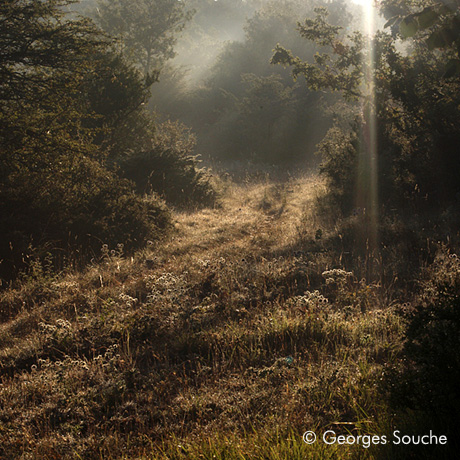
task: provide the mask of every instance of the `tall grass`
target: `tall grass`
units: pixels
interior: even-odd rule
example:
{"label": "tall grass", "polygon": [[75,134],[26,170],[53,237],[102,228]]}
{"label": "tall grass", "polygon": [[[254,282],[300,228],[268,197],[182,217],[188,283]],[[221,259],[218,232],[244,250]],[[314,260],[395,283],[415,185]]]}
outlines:
{"label": "tall grass", "polygon": [[340,266],[340,255],[328,249],[335,227],[310,209],[323,187],[312,178],[274,185],[269,183],[229,185],[220,208],[175,214],[176,230],[170,240],[148,246],[132,257],[112,252],[83,272],[70,272],[57,278],[35,277],[16,288],[1,291],[0,360],[1,364],[0,409],[1,454],[6,458],[74,459],[306,459],[385,458],[389,450],[342,445],[304,444],[301,435],[306,431],[383,435],[393,429],[395,417],[381,385],[386,369],[398,363],[405,325],[389,287],[367,281]]}

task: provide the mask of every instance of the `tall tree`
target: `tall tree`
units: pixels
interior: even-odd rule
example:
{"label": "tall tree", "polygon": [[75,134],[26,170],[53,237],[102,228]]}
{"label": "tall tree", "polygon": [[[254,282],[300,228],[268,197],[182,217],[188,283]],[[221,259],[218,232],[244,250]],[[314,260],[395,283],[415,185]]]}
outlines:
{"label": "tall tree", "polygon": [[[338,136],[331,132],[321,150],[326,153],[323,169],[341,196],[354,196],[356,191],[350,190],[356,185],[359,172],[342,168],[345,163],[358,163],[367,141],[366,111],[371,109],[375,115],[375,141],[378,148],[377,158],[379,175],[380,203],[388,209],[415,210],[420,215],[432,215],[435,223],[443,211],[453,219],[457,219],[455,211],[460,191],[457,173],[460,163],[458,152],[460,137],[459,81],[454,72],[446,72],[445,63],[456,59],[455,33],[438,49],[431,44],[430,37],[436,37],[448,25],[432,23],[433,31],[414,29],[414,35],[410,39],[410,54],[398,51],[394,37],[380,31],[372,39],[371,47],[365,46],[365,39],[358,33],[346,35],[340,30],[327,23],[325,10],[318,10],[316,18],[307,20],[298,26],[300,33],[307,39],[328,47],[328,51],[315,55],[314,61],[306,62],[278,44],[271,62],[291,67],[294,77],[304,76],[310,88],[340,91],[349,99],[360,98],[363,102],[363,114],[353,126],[351,137]],[[424,15],[414,14],[400,30],[402,35],[412,21],[424,21]],[[419,11],[429,8],[429,2],[420,2]],[[449,13],[445,18],[448,24],[454,20],[454,13]],[[372,70],[364,65],[372,59]],[[346,207],[349,211],[353,204],[349,199]],[[350,176],[343,177],[348,170]]]}
{"label": "tall tree", "polygon": [[393,35],[406,39],[410,38],[420,41],[424,41],[430,50],[439,49],[453,51],[446,61],[444,77],[455,77],[460,75],[460,4],[459,0],[447,1],[413,2],[405,0],[383,0],[381,4],[382,13],[388,20],[384,27],[391,27]]}
{"label": "tall tree", "polygon": [[141,68],[146,78],[151,78],[155,76],[155,72],[165,61],[174,57],[174,46],[177,40],[177,35],[191,18],[193,13],[187,10],[184,2],[173,0],[99,0],[96,15],[96,20],[105,31],[114,36],[119,37],[126,52]]}
{"label": "tall tree", "polygon": [[88,77],[94,62],[88,57],[103,51],[108,44],[89,20],[66,21],[63,8],[73,2],[67,0],[33,1],[7,0],[0,5],[0,142],[1,147],[0,158],[2,179],[21,166],[34,164],[37,168],[53,162],[64,150],[89,154],[91,150],[89,139],[91,134],[84,127],[82,114],[86,103],[81,97],[80,87]]}
{"label": "tall tree", "polygon": [[30,251],[29,247],[52,247],[65,253],[66,248],[91,244],[100,247],[100,242],[141,244],[145,239],[154,237],[155,225],[162,226],[154,214],[159,209],[157,204],[151,206],[132,194],[131,185],[115,176],[106,166],[106,150],[98,138],[103,133],[114,131],[120,121],[137,108],[144,99],[144,85],[138,72],[112,56],[109,40],[87,19],[68,19],[64,10],[73,2],[68,0],[6,0],[0,4],[0,213],[0,274],[10,277],[12,268]]}

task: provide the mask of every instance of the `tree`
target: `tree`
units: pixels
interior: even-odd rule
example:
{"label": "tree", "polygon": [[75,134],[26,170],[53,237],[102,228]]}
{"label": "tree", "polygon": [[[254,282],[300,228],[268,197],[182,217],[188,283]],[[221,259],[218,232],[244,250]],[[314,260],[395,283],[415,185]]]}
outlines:
{"label": "tree", "polygon": [[127,55],[142,68],[144,76],[152,82],[157,74],[153,70],[158,70],[165,61],[174,57],[174,46],[177,40],[177,35],[191,18],[193,13],[185,9],[185,3],[175,0],[99,0],[96,15],[96,20],[103,29],[111,35],[120,38]]}
{"label": "tree", "polygon": [[[296,32],[295,28],[297,16],[307,9],[312,10],[316,1],[307,3],[294,0],[261,3],[257,1],[216,2],[205,0],[197,0],[192,4],[198,9],[199,4],[205,5],[206,9],[198,10],[192,22],[192,31],[198,21],[207,38],[199,42],[202,47],[200,51],[206,53],[210,44],[214,52],[219,50],[213,35],[213,27],[221,26],[226,34],[237,39],[221,45],[223,49],[214,60],[214,64],[204,73],[202,85],[189,84],[187,90],[180,91],[179,85],[168,86],[161,82],[153,91],[152,102],[157,102],[157,108],[171,116],[179,118],[197,133],[197,148],[205,157],[224,162],[249,161],[268,164],[301,165],[311,167],[315,164],[314,147],[321,139],[330,123],[330,119],[323,109],[325,100],[329,103],[338,97],[309,91],[303,81],[293,82],[288,72],[280,67],[270,65],[270,59],[277,40],[282,40],[303,58],[315,55],[315,46],[308,46]],[[349,17],[342,2],[334,5],[333,17],[337,20],[347,22]],[[246,21],[236,27],[235,21],[245,15],[250,15]]]}
{"label": "tree", "polygon": [[451,50],[455,53],[446,63],[444,77],[452,77],[460,75],[460,10],[458,1],[423,2],[415,3],[404,1],[384,0],[381,5],[382,12],[388,20],[384,27],[390,27],[394,35],[405,39],[412,38],[424,41],[430,50],[438,49]]}
{"label": "tree", "polygon": [[[376,33],[369,48],[365,46],[363,37],[357,33],[345,36],[336,28],[327,23],[324,11],[318,11],[317,17],[300,25],[300,32],[306,38],[328,47],[327,52],[317,54],[312,62],[305,62],[280,46],[276,48],[272,62],[291,66],[294,77],[305,76],[309,88],[341,91],[347,99],[359,98],[362,102],[364,113],[371,104],[376,120],[379,172],[379,183],[381,203],[386,208],[406,209],[410,207],[421,214],[431,212],[439,216],[448,206],[453,205],[460,190],[455,171],[459,167],[458,151],[460,111],[458,104],[459,82],[445,77],[444,64],[452,55],[452,48],[434,52],[425,40],[413,40],[411,55],[397,51],[394,38],[383,32]],[[357,151],[347,148],[348,154],[356,157],[349,160],[354,162],[363,144],[365,119],[359,117],[359,122],[355,123],[353,128],[361,142],[355,143]],[[335,164],[334,155],[329,155],[324,169],[333,182],[337,174],[333,171],[340,163]],[[367,80],[372,86],[364,87],[364,64],[372,57],[374,63]],[[352,187],[357,182],[353,176],[341,183]]]}
{"label": "tree", "polygon": [[[14,269],[21,268],[22,260],[37,249],[68,255],[77,248],[80,252],[80,262],[104,243],[125,243],[132,248],[142,244],[147,238],[154,239],[167,227],[168,217],[164,207],[153,198],[145,200],[133,195],[131,183],[120,179],[109,169],[106,161],[107,149],[103,145],[104,133],[113,132],[124,115],[136,112],[146,96],[144,84],[133,69],[119,61],[116,69],[107,67],[115,62],[109,40],[87,19],[68,20],[63,9],[73,2],[66,0],[7,0],[0,5],[0,182],[0,254],[2,276],[11,277]],[[116,82],[129,83],[129,91],[121,92]]]}
{"label": "tree", "polygon": [[89,56],[102,50],[107,47],[107,43],[89,20],[65,21],[62,8],[72,2],[66,0],[34,1],[7,0],[0,5],[0,103],[2,107],[0,128],[4,161],[13,161],[12,151],[21,156],[16,158],[17,163],[31,155],[35,145],[43,143],[53,148],[66,142],[71,149],[73,135],[87,136],[81,124],[81,117],[76,115],[83,109],[83,101],[77,97],[80,86],[90,71],[90,63]]}
{"label": "tree", "polygon": [[357,99],[363,95],[361,88],[363,73],[362,67],[364,47],[363,35],[357,32],[345,38],[340,36],[340,32],[343,28],[337,25],[332,25],[327,22],[328,10],[322,6],[314,9],[317,16],[313,19],[306,19],[304,23],[298,23],[298,29],[301,36],[306,39],[315,42],[321,50],[328,46],[333,52],[329,54],[317,52],[314,56],[314,64],[293,55],[291,51],[287,50],[278,43],[271,60],[271,64],[279,64],[291,67],[293,78],[297,79],[300,75],[304,76],[309,87],[314,90],[326,89],[342,92],[345,98],[349,100]]}

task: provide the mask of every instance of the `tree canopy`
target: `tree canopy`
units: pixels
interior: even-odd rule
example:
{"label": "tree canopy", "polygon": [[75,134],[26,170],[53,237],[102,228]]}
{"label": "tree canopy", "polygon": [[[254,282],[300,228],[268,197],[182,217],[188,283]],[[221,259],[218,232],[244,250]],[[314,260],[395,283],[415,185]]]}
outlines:
{"label": "tree canopy", "polygon": [[[278,44],[271,62],[291,67],[294,78],[303,76],[311,89],[339,91],[348,99],[358,98],[362,104],[362,111],[357,117],[348,134],[337,128],[330,132],[319,148],[324,155],[322,169],[329,178],[342,204],[349,213],[356,204],[357,173],[354,168],[343,168],[344,164],[353,165],[365,149],[366,107],[370,107],[375,115],[376,137],[375,143],[378,150],[379,185],[382,209],[406,209],[415,206],[419,215],[430,213],[433,225],[441,219],[441,214],[455,206],[460,188],[456,175],[460,160],[458,155],[460,111],[458,103],[459,83],[453,72],[446,71],[446,64],[456,59],[456,34],[460,29],[455,24],[456,11],[441,9],[428,21],[427,12],[434,11],[426,2],[418,4],[415,13],[411,2],[387,2],[383,5],[384,11],[400,14],[397,34],[378,31],[367,44],[361,33],[348,33],[327,22],[326,10],[316,10],[316,17],[299,24],[299,32],[306,39],[317,43],[321,50],[309,61],[301,59]],[[399,36],[411,41],[410,53],[398,49],[395,42]],[[434,46],[432,37],[445,34],[452,26],[455,30],[440,46]],[[405,27],[415,21],[413,33],[408,33]],[[373,67],[364,67],[371,58]],[[434,8],[442,8],[437,3]]]}
{"label": "tree canopy", "polygon": [[158,69],[165,61],[175,56],[174,47],[177,40],[177,35],[185,26],[192,16],[193,12],[185,9],[185,3],[175,0],[138,0],[134,1],[126,0],[99,0],[96,12],[96,20],[102,28],[112,36],[119,37],[128,57],[138,64],[146,77],[151,76],[153,71]]}
{"label": "tree canopy", "polygon": [[[162,152],[169,148],[156,137],[154,121],[144,106],[149,96],[149,81],[114,48],[113,39],[96,27],[90,19],[69,15],[67,8],[73,4],[73,0],[7,0],[0,5],[0,212],[2,218],[0,225],[0,276],[12,277],[34,253],[40,257],[48,251],[62,266],[63,258],[84,263],[101,248],[102,242],[111,246],[122,243],[128,251],[158,237],[170,226],[168,210],[154,192],[162,193],[162,183],[152,183],[149,195],[135,194],[136,188],[120,168],[122,161],[134,153],[154,151],[157,165]],[[181,167],[188,172],[183,181],[196,181],[203,176],[189,150],[185,153],[169,147],[170,164],[178,164],[176,174],[181,174]],[[208,185],[205,181],[200,188],[206,193]],[[193,200],[193,189],[189,194],[189,200]]]}

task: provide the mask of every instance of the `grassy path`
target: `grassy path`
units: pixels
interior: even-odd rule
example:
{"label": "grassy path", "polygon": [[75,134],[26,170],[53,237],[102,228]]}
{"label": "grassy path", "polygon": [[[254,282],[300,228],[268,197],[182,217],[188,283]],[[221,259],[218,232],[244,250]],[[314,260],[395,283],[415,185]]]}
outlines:
{"label": "grassy path", "polygon": [[312,213],[314,199],[325,187],[311,178],[285,184],[229,185],[220,208],[177,214],[176,232],[167,242],[149,246],[132,258],[111,252],[83,273],[70,273],[55,277],[45,272],[1,294],[2,316],[0,327],[0,457],[12,459],[120,459],[154,458],[171,459],[264,459],[373,458],[374,450],[356,446],[329,446],[320,441],[310,447],[302,441],[302,433],[308,429],[377,434],[383,431],[388,420],[379,385],[385,363],[393,359],[399,347],[402,324],[391,308],[384,304],[378,286],[367,285],[343,270],[333,270],[333,259],[322,250],[312,251],[318,230],[327,226]]}

